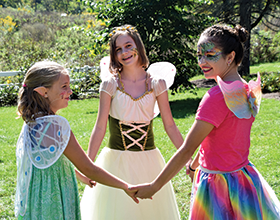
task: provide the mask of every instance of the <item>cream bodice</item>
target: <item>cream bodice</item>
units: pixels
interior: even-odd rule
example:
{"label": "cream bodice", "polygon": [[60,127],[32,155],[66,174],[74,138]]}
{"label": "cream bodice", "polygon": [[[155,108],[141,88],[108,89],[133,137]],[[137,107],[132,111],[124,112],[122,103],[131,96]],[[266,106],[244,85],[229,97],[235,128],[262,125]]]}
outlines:
{"label": "cream bodice", "polygon": [[163,79],[151,78],[151,89],[144,94],[140,98],[134,99],[130,95],[119,89],[116,77],[113,76],[101,82],[100,88],[100,92],[103,91],[107,93],[112,97],[110,110],[110,114],[112,117],[122,121],[131,122],[148,122],[152,120],[154,116],[154,109],[156,101],[156,97],[166,91],[167,89],[165,80]]}

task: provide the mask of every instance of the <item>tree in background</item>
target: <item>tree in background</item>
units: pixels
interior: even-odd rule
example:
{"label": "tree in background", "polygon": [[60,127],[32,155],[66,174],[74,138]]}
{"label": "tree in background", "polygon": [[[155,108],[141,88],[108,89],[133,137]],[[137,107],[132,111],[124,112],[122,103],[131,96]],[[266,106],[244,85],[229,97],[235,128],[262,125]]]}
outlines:
{"label": "tree in background", "polygon": [[0,6],[5,7],[15,7],[13,8],[17,7],[22,4],[22,0],[0,0]]}
{"label": "tree in background", "polygon": [[188,80],[191,77],[198,74],[198,68],[196,56],[196,43],[197,37],[205,27],[210,25],[210,20],[207,16],[195,13],[195,9],[199,5],[193,1],[185,0],[136,0],[105,0],[96,2],[92,0],[84,3],[93,11],[98,13],[99,18],[110,21],[108,27],[105,31],[107,35],[105,33],[102,43],[107,42],[112,27],[128,24],[135,26],[139,32],[145,45],[150,62],[167,61],[172,63],[177,67],[177,72],[174,84],[171,88],[174,93],[181,89],[189,88],[191,85]]}
{"label": "tree in background", "polygon": [[[280,0],[211,0],[206,2],[197,10],[201,13],[205,13],[211,16],[218,18],[220,22],[229,24],[234,25],[239,24],[246,28],[251,37],[251,30],[255,27],[261,22],[267,27],[276,31],[280,29],[279,16],[277,20],[277,14],[279,15],[280,10],[279,6],[280,4]],[[250,63],[250,42],[251,38],[250,36],[245,44],[246,48],[246,53],[239,71],[241,75],[248,75],[250,70],[249,71]]]}

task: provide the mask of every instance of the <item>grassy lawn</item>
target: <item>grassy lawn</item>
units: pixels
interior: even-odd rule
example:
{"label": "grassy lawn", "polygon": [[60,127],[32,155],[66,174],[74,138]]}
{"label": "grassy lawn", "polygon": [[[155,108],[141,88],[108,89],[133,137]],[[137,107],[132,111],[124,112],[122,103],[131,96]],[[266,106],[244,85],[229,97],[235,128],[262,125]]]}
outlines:
{"label": "grassy lawn", "polygon": [[265,72],[267,72],[280,71],[280,62],[275,62],[273,63],[268,63],[255,65],[250,67],[250,73]]}
{"label": "grassy lawn", "polygon": [[[251,139],[250,159],[256,166],[276,192],[279,199],[280,197],[280,153],[279,149],[280,125],[280,101],[269,99],[263,99],[260,111],[253,125]],[[16,119],[16,107],[1,107],[0,112],[1,123],[0,132],[0,206],[0,219],[14,219],[13,207],[16,182],[16,165],[15,148],[18,136],[23,123],[21,119]],[[86,152],[90,135],[97,116],[98,106],[98,99],[89,99],[80,101],[71,101],[68,108],[61,110],[59,114],[67,118],[75,135]],[[175,121],[184,138],[194,120],[195,112],[201,98],[208,89],[199,89],[197,96],[187,93],[176,94],[175,96],[170,96],[170,103]],[[176,194],[178,204],[182,219],[187,219],[189,208],[191,185],[190,179],[185,175],[185,171],[181,170],[179,174],[172,180]],[[157,117],[154,121],[155,142],[157,146],[161,151],[166,161],[172,156],[175,150],[170,141],[165,133],[162,123],[161,118]],[[101,146],[102,149],[107,143],[107,134]],[[80,195],[82,194],[84,186],[79,184]]]}

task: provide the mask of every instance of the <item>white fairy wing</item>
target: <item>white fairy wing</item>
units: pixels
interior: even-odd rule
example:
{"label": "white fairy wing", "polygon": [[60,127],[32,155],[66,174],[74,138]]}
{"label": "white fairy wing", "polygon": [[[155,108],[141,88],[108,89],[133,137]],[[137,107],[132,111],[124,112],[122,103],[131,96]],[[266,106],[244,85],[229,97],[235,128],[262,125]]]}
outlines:
{"label": "white fairy wing", "polygon": [[31,162],[29,159],[26,148],[28,142],[26,137],[28,136],[27,130],[28,126],[24,123],[17,143],[16,153],[17,161],[17,184],[15,200],[15,216],[18,218],[19,214],[23,216],[25,214],[26,206],[27,206],[28,192],[31,174],[32,172],[32,167]]}
{"label": "white fairy wing", "polygon": [[103,82],[106,78],[107,78],[111,76],[112,76],[112,75],[109,70],[110,57],[108,56],[106,56],[102,58],[100,62],[100,77]]}
{"label": "white fairy wing", "polygon": [[15,215],[18,216],[19,214],[23,216],[25,214],[28,197],[28,192],[32,170],[32,164],[36,167],[40,169],[45,169],[54,164],[64,151],[67,145],[70,138],[70,126],[67,120],[60,116],[55,115],[51,116],[48,116],[37,118],[35,122],[31,122],[27,124],[24,124],[20,135],[17,144],[16,156],[17,158],[17,186],[15,202]]}
{"label": "white fairy wing", "polygon": [[147,71],[152,77],[163,79],[165,80],[167,87],[168,90],[171,86],[173,84],[176,73],[176,67],[172,64],[168,62],[157,62],[150,65]]}
{"label": "white fairy wing", "polygon": [[[172,64],[168,62],[159,62],[151,64],[147,70],[148,73],[154,78],[164,79],[166,83],[167,88],[168,90],[171,86],[173,84],[176,73],[176,67]],[[159,113],[160,112],[159,109],[157,102],[155,103],[154,112],[154,117],[156,117]]]}
{"label": "white fairy wing", "polygon": [[36,122],[32,123],[29,123],[29,131],[30,145],[32,145],[28,148],[28,152],[31,162],[32,160],[33,165],[40,169],[44,169],[54,164],[64,151],[68,143],[70,136],[70,126],[67,120],[60,116],[54,115],[56,116],[47,116],[36,119]]}

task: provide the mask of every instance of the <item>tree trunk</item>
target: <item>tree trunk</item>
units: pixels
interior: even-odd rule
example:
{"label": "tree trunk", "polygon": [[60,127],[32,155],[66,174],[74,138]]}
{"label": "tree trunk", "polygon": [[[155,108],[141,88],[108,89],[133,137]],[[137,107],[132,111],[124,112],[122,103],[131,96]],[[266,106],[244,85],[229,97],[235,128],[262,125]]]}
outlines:
{"label": "tree trunk", "polygon": [[245,52],[244,57],[242,63],[239,68],[239,74],[240,72],[241,76],[248,75],[250,74],[250,46],[251,22],[251,0],[239,0],[240,6],[240,25],[244,27],[249,33],[249,37],[247,41],[245,43]]}

